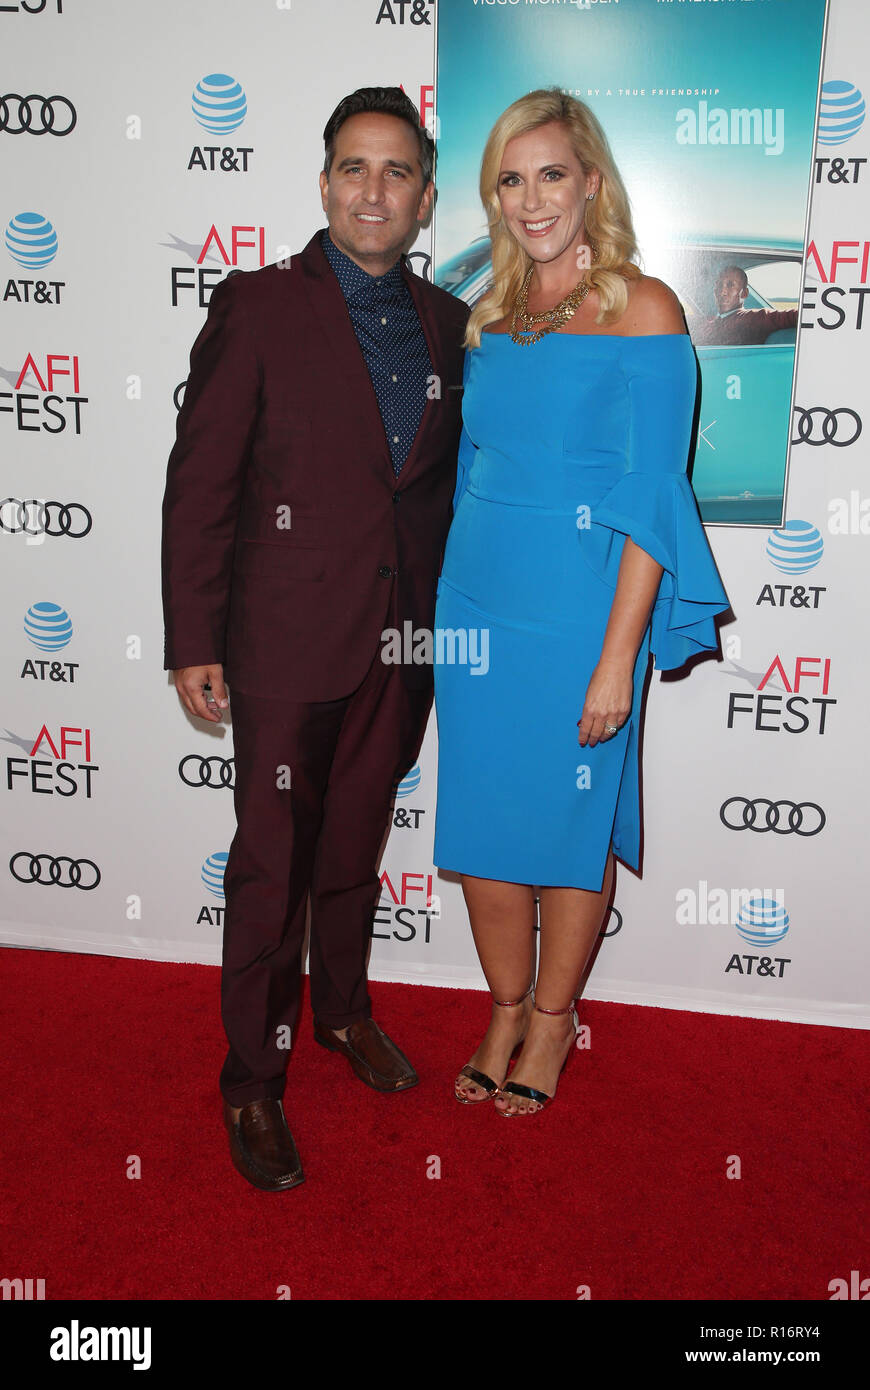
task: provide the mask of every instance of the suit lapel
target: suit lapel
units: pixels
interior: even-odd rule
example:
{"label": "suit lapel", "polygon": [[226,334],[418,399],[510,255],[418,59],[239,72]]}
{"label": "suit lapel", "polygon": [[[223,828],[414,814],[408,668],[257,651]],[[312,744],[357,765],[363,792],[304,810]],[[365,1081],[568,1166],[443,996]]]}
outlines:
{"label": "suit lapel", "polygon": [[[337,384],[353,396],[361,416],[361,430],[364,436],[383,444],[382,471],[386,469],[388,478],[395,481],[390,452],[377,397],[341,288],[322,248],[320,229],[300,253],[303,282],[314,317],[324,332],[330,347]],[[431,311],[424,285],[408,269],[403,257],[400,264],[402,276],[413,298],[429,352],[432,372],[443,378],[443,342],[437,317]],[[408,475],[418,467],[423,456],[423,444],[432,421],[434,408],[438,402],[427,396],[416,434],[401,470],[399,481],[403,486]]]}
{"label": "suit lapel", "polygon": [[365,438],[383,443],[384,453],[390,454],[376,394],[350,316],[342,290],[323,251],[318,230],[300,254],[304,285],[314,318],[323,331],[329,344],[337,389],[351,397],[361,420],[361,431]]}
{"label": "suit lapel", "polygon": [[[425,283],[409,271],[403,257],[401,271],[415,304],[429,352],[431,371],[437,378],[442,391],[446,389],[445,373],[447,359],[443,349],[441,326],[437,315],[432,310],[430,297],[425,293]],[[400,481],[419,467],[424,456],[424,445],[434,418],[435,411],[440,401],[428,393],[414,439],[400,474]]]}

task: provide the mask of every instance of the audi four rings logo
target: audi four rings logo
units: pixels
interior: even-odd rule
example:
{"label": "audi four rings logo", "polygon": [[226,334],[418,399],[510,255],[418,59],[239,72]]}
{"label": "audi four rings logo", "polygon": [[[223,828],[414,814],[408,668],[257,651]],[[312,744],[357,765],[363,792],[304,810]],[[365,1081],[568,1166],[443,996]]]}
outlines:
{"label": "audi four rings logo", "polygon": [[[25,532],[30,535],[45,534],[52,536],[66,535],[75,538],[82,538],[91,530],[92,516],[86,507],[76,503],[66,504],[53,500],[28,499],[24,501],[8,496],[0,504],[0,531],[15,533]],[[37,509],[35,526],[28,518],[28,511],[31,507]],[[56,509],[56,516],[52,516],[52,509]]]}
{"label": "audi four rings logo", "polygon": [[[12,857],[9,866],[14,878],[21,883],[39,883],[47,886],[74,887],[87,891],[94,889],[101,881],[100,870],[94,862],[88,859],[73,859],[67,856],[52,856],[46,853],[35,855],[22,850]],[[15,867],[20,860],[20,867]]]}
{"label": "audi four rings logo", "polygon": [[[430,269],[431,271],[431,257],[428,253],[421,251],[416,251],[407,254],[406,259],[411,270],[427,281],[431,280]],[[419,267],[415,264],[419,261]]]}
{"label": "audi four rings logo", "polygon": [[51,134],[59,137],[70,134],[77,122],[77,115],[73,104],[65,97],[56,94],[48,97],[35,94],[24,95],[12,93],[0,97],[0,131],[13,135],[28,134],[38,135]]}
{"label": "audi four rings logo", "polygon": [[795,406],[794,411],[797,417],[796,425],[797,431],[796,436],[790,440],[792,444],[805,443],[815,446],[830,444],[836,447],[845,447],[854,443],[862,433],[862,422],[860,416],[852,408],[843,407],[832,410],[820,406],[806,409]]}
{"label": "audi four rings logo", "polygon": [[826,824],[826,814],[820,806],[812,802],[795,803],[785,800],[772,801],[762,798],[751,800],[741,797],[732,797],[720,807],[720,819],[727,828],[738,831],[749,829],[759,833],[770,831],[782,835],[793,833],[806,837],[817,835]]}
{"label": "audi four rings logo", "polygon": [[215,789],[234,787],[234,758],[226,759],[217,756],[205,757],[197,755],[188,755],[180,761],[178,769],[181,780],[190,787],[206,786]]}

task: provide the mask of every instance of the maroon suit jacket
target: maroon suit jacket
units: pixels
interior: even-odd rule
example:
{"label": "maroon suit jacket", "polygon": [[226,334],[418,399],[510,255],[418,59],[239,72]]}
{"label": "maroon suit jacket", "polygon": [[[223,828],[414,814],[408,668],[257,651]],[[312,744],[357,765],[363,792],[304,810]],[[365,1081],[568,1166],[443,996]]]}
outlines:
{"label": "maroon suit jacket", "polygon": [[[166,669],[220,662],[230,688],[304,702],[341,698],[360,684],[380,644],[393,583],[398,585],[399,622],[432,629],[436,586],[450,517],[461,423],[462,339],[469,310],[463,302],[400,265],[420,318],[441,397],[427,400],[415,439],[397,481],[375,392],[338,282],[323,252],[319,232],[289,264],[229,276],[214,287],[206,321],[192,347],[188,382],[168,466],[163,508],[162,569]],[[432,682],[432,666],[409,665],[402,670],[407,684],[420,688]]]}

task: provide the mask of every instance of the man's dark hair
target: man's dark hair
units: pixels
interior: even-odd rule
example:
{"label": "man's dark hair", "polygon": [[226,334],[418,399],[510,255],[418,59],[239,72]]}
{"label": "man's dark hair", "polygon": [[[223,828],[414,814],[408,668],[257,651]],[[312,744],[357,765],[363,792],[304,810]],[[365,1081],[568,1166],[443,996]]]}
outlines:
{"label": "man's dark hair", "polygon": [[329,177],[334,156],[336,135],[343,124],[350,116],[363,113],[382,113],[403,119],[413,128],[418,141],[418,147],[424,187],[433,179],[435,164],[435,143],[432,137],[421,123],[418,109],[399,87],[371,87],[358,89],[340,102],[328,120],[323,133],[325,148],[324,173]]}

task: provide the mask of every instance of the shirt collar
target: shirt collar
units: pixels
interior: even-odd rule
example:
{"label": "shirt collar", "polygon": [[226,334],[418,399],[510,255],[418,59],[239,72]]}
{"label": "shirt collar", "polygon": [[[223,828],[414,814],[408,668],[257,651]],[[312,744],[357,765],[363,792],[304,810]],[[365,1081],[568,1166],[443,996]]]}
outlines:
{"label": "shirt collar", "polygon": [[404,288],[401,257],[381,276],[372,276],[334,244],[327,227],[322,233],[321,241],[324,252],[335,273],[344,294],[367,303],[392,296]]}

